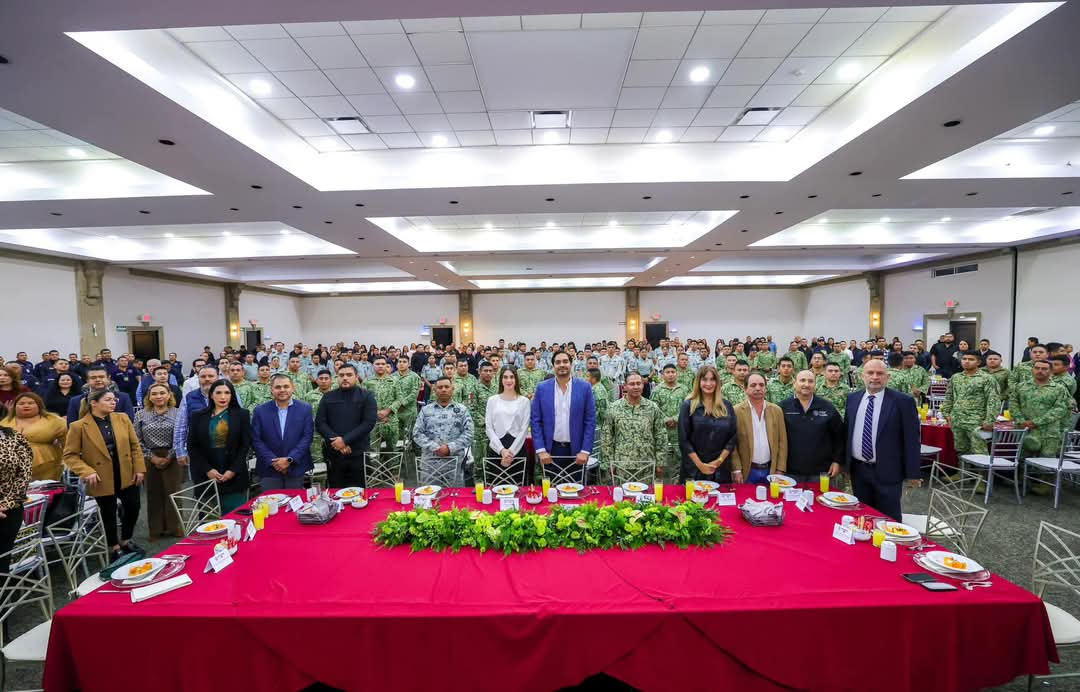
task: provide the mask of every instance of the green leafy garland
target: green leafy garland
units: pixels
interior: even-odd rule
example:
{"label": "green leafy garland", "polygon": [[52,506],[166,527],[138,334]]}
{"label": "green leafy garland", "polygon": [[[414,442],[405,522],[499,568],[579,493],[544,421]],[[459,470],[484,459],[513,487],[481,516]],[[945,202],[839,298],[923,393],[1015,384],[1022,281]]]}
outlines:
{"label": "green leafy garland", "polygon": [[494,550],[510,554],[553,548],[572,548],[582,552],[595,549],[635,549],[647,544],[708,547],[723,542],[732,532],[718,521],[718,511],[705,509],[697,503],[688,502],[675,506],[623,502],[613,505],[599,506],[593,503],[569,507],[554,504],[549,514],[510,510],[493,513],[464,509],[443,510],[421,509],[394,512],[373,528],[374,542],[388,548],[410,543],[413,551],[426,549],[458,551],[463,548],[474,548],[483,552]]}

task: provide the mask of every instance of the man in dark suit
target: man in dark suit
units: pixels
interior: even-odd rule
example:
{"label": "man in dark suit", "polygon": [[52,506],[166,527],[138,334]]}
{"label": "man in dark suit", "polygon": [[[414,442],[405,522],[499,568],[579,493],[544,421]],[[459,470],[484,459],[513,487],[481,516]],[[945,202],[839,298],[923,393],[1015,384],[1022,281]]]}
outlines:
{"label": "man in dark suit", "polygon": [[[327,461],[328,485],[332,488],[341,488],[353,486],[365,487],[365,476],[364,459],[369,447],[369,436],[377,420],[377,407],[374,394],[360,387],[356,367],[350,364],[344,364],[337,371],[339,387],[324,394],[320,402],[315,421],[315,428],[324,440],[324,457]],[[411,437],[411,431],[403,431]]]}
{"label": "man in dark suit", "polygon": [[571,377],[571,358],[567,352],[558,350],[553,357],[554,378],[545,380],[538,384],[531,406],[531,426],[536,455],[544,466],[553,465],[556,469],[563,471],[575,464],[579,465],[582,479],[593,446],[595,431],[595,406],[591,385],[585,380]]}
{"label": "man in dark suit", "polygon": [[303,487],[304,474],[314,467],[310,452],[314,428],[312,407],[308,404],[293,398],[293,385],[290,377],[280,373],[271,377],[271,392],[274,399],[254,407],[252,419],[252,445],[256,453],[256,472],[263,490],[299,489]]}
{"label": "man in dark suit", "polygon": [[117,400],[115,412],[127,414],[129,418],[134,419],[134,412],[132,403],[128,395],[118,390],[112,382],[105,367],[93,365],[89,367],[87,373],[87,383],[86,392],[71,399],[68,406],[67,419],[69,426],[84,415],[89,410],[83,406],[88,393],[102,389],[111,389],[116,394]]}
{"label": "man in dark suit", "polygon": [[862,501],[898,521],[902,518],[901,504],[902,484],[905,478],[913,486],[921,486],[920,467],[920,427],[914,399],[896,390],[885,388],[889,375],[884,363],[879,360],[870,360],[863,368],[864,391],[858,391],[848,395],[846,412],[848,440],[846,466],[852,478],[854,494]]}

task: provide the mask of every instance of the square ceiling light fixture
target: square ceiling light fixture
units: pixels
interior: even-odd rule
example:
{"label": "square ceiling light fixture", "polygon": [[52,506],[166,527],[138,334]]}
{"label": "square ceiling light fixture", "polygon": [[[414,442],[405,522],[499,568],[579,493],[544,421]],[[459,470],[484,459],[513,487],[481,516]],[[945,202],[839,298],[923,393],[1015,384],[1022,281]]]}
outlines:
{"label": "square ceiling light fixture", "polygon": [[736,120],[735,125],[744,126],[762,126],[770,124],[775,117],[781,112],[782,108],[776,107],[752,107],[746,109],[740,117]]}
{"label": "square ceiling light fixture", "polygon": [[571,125],[571,112],[568,110],[546,110],[544,111],[532,111],[532,126],[539,129],[554,128],[569,128]]}

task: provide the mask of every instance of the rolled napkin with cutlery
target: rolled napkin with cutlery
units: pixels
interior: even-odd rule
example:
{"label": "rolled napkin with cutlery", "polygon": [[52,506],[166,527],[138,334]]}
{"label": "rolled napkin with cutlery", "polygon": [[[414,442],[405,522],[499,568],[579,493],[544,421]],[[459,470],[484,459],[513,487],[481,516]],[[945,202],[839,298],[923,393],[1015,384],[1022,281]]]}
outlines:
{"label": "rolled napkin with cutlery", "polygon": [[137,603],[189,585],[193,583],[191,578],[186,574],[182,574],[165,581],[131,590],[131,599],[132,603]]}

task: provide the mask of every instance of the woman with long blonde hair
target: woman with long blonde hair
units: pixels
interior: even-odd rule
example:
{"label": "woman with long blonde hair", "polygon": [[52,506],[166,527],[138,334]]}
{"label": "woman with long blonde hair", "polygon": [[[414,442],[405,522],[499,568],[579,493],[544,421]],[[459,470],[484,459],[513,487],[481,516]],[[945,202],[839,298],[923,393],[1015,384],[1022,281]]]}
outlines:
{"label": "woman with long blonde hair", "polygon": [[724,483],[732,482],[733,463],[730,459],[736,444],[736,419],[732,404],[724,399],[720,392],[720,376],[715,366],[705,364],[700,367],[694,381],[691,393],[680,408],[678,423],[679,441],[682,454],[682,463],[680,471],[680,483],[689,480],[712,480]]}

